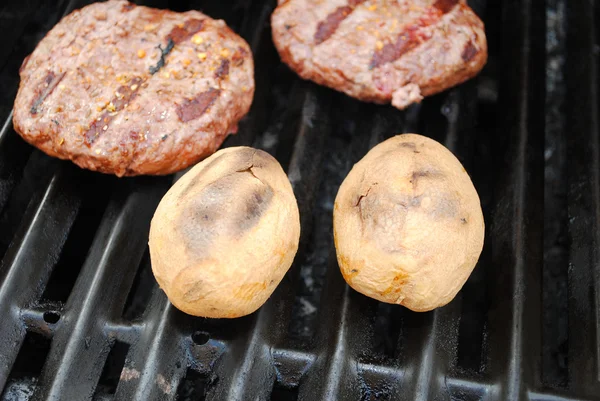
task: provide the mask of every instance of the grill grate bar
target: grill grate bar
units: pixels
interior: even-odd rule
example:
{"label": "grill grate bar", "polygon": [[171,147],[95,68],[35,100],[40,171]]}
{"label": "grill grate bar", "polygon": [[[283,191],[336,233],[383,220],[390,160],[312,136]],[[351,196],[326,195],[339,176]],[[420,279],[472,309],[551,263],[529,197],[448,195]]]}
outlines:
{"label": "grill grate bar", "polygon": [[139,400],[174,399],[179,384],[185,373],[186,366],[182,365],[180,361],[185,354],[176,319],[182,315],[168,301],[165,294],[156,287],[147,310],[149,319],[145,326],[139,341],[134,344],[128,355],[115,396],[115,400]]}
{"label": "grill grate bar", "polygon": [[[68,179],[63,172],[54,177],[39,204],[30,208],[20,230],[0,265],[0,273],[3,277],[0,289],[0,312],[6,321],[0,326],[0,336],[13,345],[0,353],[0,387],[4,386],[12,364],[25,335],[25,329],[20,323],[19,309],[27,306],[34,300],[39,299],[51,271],[66,240],[67,234],[74,221],[80,204],[80,199],[71,200],[73,195],[69,186],[64,184]],[[48,236],[54,241],[47,241]]]}
{"label": "grill grate bar", "polygon": [[310,234],[309,220],[315,192],[319,184],[318,173],[325,139],[329,134],[329,125],[327,114],[329,103],[326,98],[317,98],[313,90],[310,89],[303,93],[302,120],[298,130],[288,171],[288,175],[297,198],[300,211],[302,232],[301,245],[294,264],[269,300],[257,313],[251,329],[232,344],[232,349],[217,368],[217,375],[224,377],[210,394],[208,399],[219,399],[240,400],[248,398],[266,398],[270,393],[276,377],[270,347],[283,341],[291,314],[299,267],[298,261],[303,257],[303,245]]}
{"label": "grill grate bar", "polygon": [[[78,395],[92,393],[96,383],[87,379],[91,377],[99,377],[110,346],[111,341],[104,336],[101,326],[97,324],[98,319],[106,320],[120,315],[130,286],[136,271],[126,266],[138,266],[145,249],[150,219],[159,200],[166,190],[166,179],[151,180],[141,179],[119,187],[115,197],[109,205],[84,266],[64,309],[64,321],[61,329],[54,337],[49,355],[40,380],[43,385],[37,394],[38,398],[51,399],[62,398],[77,399]],[[91,356],[86,358],[81,355]]]}
{"label": "grill grate bar", "polygon": [[571,241],[569,271],[569,315],[568,350],[569,386],[583,394],[595,395],[600,394],[600,319],[598,315],[600,306],[600,257],[599,252],[600,196],[598,102],[598,66],[596,49],[598,44],[595,22],[598,15],[598,5],[593,1],[571,3],[567,4],[567,59],[566,68],[567,98],[572,100],[567,104],[566,125],[569,129],[567,149],[569,162],[567,169],[569,185],[568,195]]}
{"label": "grill grate bar", "polygon": [[489,342],[494,345],[489,351],[489,370],[500,385],[494,387],[488,398],[494,400],[525,400],[529,386],[536,386],[540,379],[539,365],[541,336],[540,332],[541,320],[541,292],[539,283],[541,276],[543,237],[539,231],[543,225],[543,211],[537,206],[543,203],[543,181],[531,177],[543,177],[544,80],[533,77],[544,77],[544,42],[533,40],[541,29],[543,35],[545,17],[544,8],[535,8],[530,0],[504,3],[503,16],[503,59],[512,61],[515,67],[507,70],[501,81],[500,108],[506,112],[501,118],[496,147],[499,176],[496,191],[496,206],[491,223],[491,238],[494,261],[488,283],[491,288],[492,305],[488,316]]}
{"label": "grill grate bar", "polygon": [[[496,35],[489,35],[491,63],[478,79],[403,112],[361,103],[300,80],[282,68],[273,74],[278,57],[270,43],[268,18],[274,4],[238,0],[230,7],[208,2],[187,1],[183,8],[205,6],[207,13],[226,18],[251,43],[257,65],[257,90],[254,108],[225,146],[252,144],[275,154],[287,171],[300,205],[302,224],[301,246],[292,269],[266,305],[256,314],[233,321],[192,318],[176,310],[155,285],[143,317],[133,322],[124,321],[121,313],[145,248],[148,221],[171,179],[113,179],[117,192],[108,208],[67,304],[41,300],[50,274],[87,203],[80,185],[91,177],[71,166],[47,169],[43,184],[33,185],[35,194],[0,266],[0,309],[6,320],[0,331],[5,344],[22,343],[26,333],[36,332],[53,341],[37,387],[36,399],[79,399],[83,393],[91,397],[112,348],[130,349],[115,394],[95,394],[103,399],[182,399],[178,389],[199,376],[203,382],[195,398],[216,400],[275,399],[285,393],[298,399],[423,400],[436,399],[565,401],[570,400],[597,400],[600,393],[600,275],[599,264],[600,180],[598,113],[595,20],[600,11],[593,0],[568,6],[567,100],[566,126],[573,132],[566,136],[570,163],[568,167],[570,227],[568,389],[547,389],[541,385],[542,272],[544,181],[544,111],[545,26],[544,1],[523,0],[503,2],[502,58],[494,63]],[[352,162],[403,126],[405,132],[422,132],[451,148],[472,174],[483,200],[496,208],[485,216],[488,227],[487,253],[459,297],[445,308],[420,316],[396,306],[387,318],[402,320],[386,333],[397,338],[398,349],[384,356],[369,348],[378,303],[351,291],[339,274],[331,238],[322,252],[324,259],[310,260],[307,249],[325,219],[315,217],[316,192],[332,142],[348,152],[346,174]],[[27,177],[42,169],[47,158],[24,143],[12,129],[11,114],[0,130],[0,217],[6,214]],[[315,338],[306,341],[288,338],[301,266],[326,271]],[[26,46],[15,45],[0,69],[0,79],[11,76],[8,93],[12,98],[16,61]],[[500,71],[500,103],[492,96],[482,106],[481,90],[507,61],[511,67]],[[479,138],[474,119],[481,111],[499,124],[493,137]],[[19,346],[0,354],[0,385],[5,383]],[[493,20],[497,5],[480,0],[469,1],[479,14]],[[67,12],[90,1],[70,0]],[[27,43],[15,32],[10,42]],[[143,1],[168,7],[167,0]],[[493,157],[483,163],[485,145]],[[116,385],[113,371],[105,379]],[[481,366],[477,366],[480,354],[485,356]],[[489,20],[488,29],[500,24]],[[473,336],[481,343],[471,346]]]}
{"label": "grill grate bar", "polygon": [[[321,307],[316,335],[317,357],[315,362],[308,371],[305,379],[299,389],[299,400],[318,400],[356,399],[362,395],[355,390],[360,381],[358,367],[354,360],[359,357],[359,352],[368,346],[368,337],[364,335],[369,331],[368,312],[373,313],[375,301],[366,298],[351,290],[340,275],[332,239],[324,287],[322,292]],[[351,132],[352,137],[349,149],[344,174],[349,171],[353,162],[358,161],[383,133],[383,121],[375,123],[375,129],[370,129],[370,136],[360,135],[361,125],[355,132]],[[344,98],[343,102],[348,103],[348,108],[340,106],[352,116],[352,108],[356,107],[356,102]],[[368,112],[356,118],[355,122],[370,121],[373,114]]]}

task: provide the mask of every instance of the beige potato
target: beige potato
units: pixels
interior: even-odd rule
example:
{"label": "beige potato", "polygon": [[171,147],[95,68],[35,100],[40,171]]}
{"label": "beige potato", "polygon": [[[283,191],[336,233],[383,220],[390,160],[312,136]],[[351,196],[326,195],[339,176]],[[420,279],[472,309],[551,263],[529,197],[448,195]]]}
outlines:
{"label": "beige potato", "polygon": [[334,206],[334,234],[338,263],[346,282],[358,292],[383,302],[403,305],[414,311],[428,311],[444,305],[451,301],[462,287],[474,268],[482,250],[484,239],[484,221],[478,195],[465,169],[450,151],[434,140],[415,134],[406,134],[394,137],[378,145],[355,165],[340,187]]}
{"label": "beige potato", "polygon": [[297,251],[300,232],[299,211],[289,180],[278,162],[266,152],[246,147],[237,147],[219,151],[190,170],[170,189],[161,201],[151,223],[149,244],[153,272],[157,281],[175,307],[191,315],[215,318],[232,318],[247,315],[257,310],[271,295],[291,265]]}

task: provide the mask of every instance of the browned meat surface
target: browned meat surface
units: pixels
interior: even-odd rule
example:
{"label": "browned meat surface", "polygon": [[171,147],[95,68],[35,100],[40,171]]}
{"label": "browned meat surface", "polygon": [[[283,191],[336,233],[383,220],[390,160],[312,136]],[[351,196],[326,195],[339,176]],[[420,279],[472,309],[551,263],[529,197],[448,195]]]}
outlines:
{"label": "browned meat surface", "polygon": [[434,94],[461,83],[477,74],[487,62],[487,46],[483,23],[467,5],[465,0],[279,0],[279,4],[272,16],[272,27],[274,41],[283,61],[304,78],[338,90],[361,100],[382,103],[392,103],[395,107],[402,109],[426,96]]}
{"label": "browned meat surface", "polygon": [[88,6],[67,16],[52,29],[23,64],[19,91],[15,101],[13,122],[16,131],[26,140],[52,156],[71,160],[82,167],[116,175],[167,174],[180,170],[213,153],[228,134],[236,131],[238,122],[249,110],[254,93],[253,62],[248,44],[228,28],[223,21],[214,20],[197,11],[180,13],[137,6],[127,2],[115,0]]}

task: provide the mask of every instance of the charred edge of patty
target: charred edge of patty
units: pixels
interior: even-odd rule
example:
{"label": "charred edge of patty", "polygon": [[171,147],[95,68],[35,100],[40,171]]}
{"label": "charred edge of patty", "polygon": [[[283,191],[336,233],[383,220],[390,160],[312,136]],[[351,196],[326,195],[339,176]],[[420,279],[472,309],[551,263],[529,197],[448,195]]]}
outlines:
{"label": "charred edge of patty", "polygon": [[173,49],[175,45],[175,43],[170,37],[167,44],[167,46],[163,49],[160,44],[157,49],[161,50],[161,55],[159,60],[155,66],[151,66],[149,69],[150,74],[154,75],[157,72],[164,66],[166,62],[166,58],[168,55]]}

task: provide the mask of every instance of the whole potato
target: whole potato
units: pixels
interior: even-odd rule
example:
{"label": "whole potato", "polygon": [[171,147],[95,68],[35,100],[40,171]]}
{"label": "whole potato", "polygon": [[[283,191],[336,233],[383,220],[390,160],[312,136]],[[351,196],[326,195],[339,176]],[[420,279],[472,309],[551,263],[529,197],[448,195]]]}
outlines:
{"label": "whole potato", "polygon": [[190,170],[170,189],[161,201],[151,223],[149,246],[154,276],[175,307],[191,315],[216,318],[231,318],[246,315],[255,311],[268,299],[291,265],[298,247],[300,231],[299,212],[290,182],[278,162],[266,152],[246,147],[237,147],[219,151]]}
{"label": "whole potato", "polygon": [[434,140],[415,134],[406,134],[394,137],[376,146],[360,161],[355,165],[339,189],[334,206],[334,234],[338,263],[346,282],[358,292],[383,302],[403,305],[414,311],[427,311],[448,304],[462,287],[474,268],[482,250],[484,239],[484,222],[478,194],[463,166],[449,150]]}

